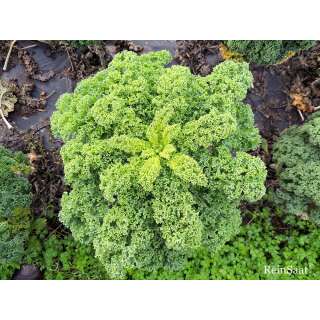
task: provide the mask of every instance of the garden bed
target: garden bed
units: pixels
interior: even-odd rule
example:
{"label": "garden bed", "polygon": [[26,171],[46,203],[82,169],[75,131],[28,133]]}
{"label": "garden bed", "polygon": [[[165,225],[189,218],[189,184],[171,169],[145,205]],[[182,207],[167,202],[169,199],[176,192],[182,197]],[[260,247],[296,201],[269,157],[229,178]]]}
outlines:
{"label": "garden bed", "polygon": [[[17,100],[14,111],[10,113],[6,120],[14,127],[10,130],[4,122],[0,119],[0,144],[14,151],[22,151],[27,154],[32,170],[29,179],[32,189],[32,197],[31,212],[35,219],[32,233],[33,241],[29,247],[29,256],[25,256],[22,274],[16,265],[4,271],[5,277],[26,278],[107,278],[100,264],[87,257],[93,255],[90,248],[83,248],[72,242],[70,232],[58,221],[62,192],[70,190],[64,181],[63,165],[59,152],[63,142],[52,137],[50,129],[50,117],[56,109],[56,101],[61,94],[73,91],[77,82],[107,67],[115,54],[124,50],[129,50],[140,54],[165,49],[170,51],[175,57],[171,64],[180,64],[190,67],[193,74],[204,76],[209,74],[215,66],[223,61],[220,48],[221,41],[104,41],[97,44],[76,48],[63,41],[17,41],[12,50],[6,71],[0,70],[0,78],[9,82],[13,85]],[[263,66],[251,64],[250,69],[254,78],[254,85],[249,91],[245,100],[252,108],[256,125],[263,139],[262,147],[252,153],[265,161],[268,172],[266,187],[272,188],[278,185],[272,158],[272,145],[282,132],[293,125],[302,125],[320,104],[319,72],[320,66],[320,43],[312,48],[301,52],[280,64]],[[257,233],[260,242],[265,231],[276,234],[276,241],[271,244],[279,250],[276,255],[279,262],[282,258],[280,248],[292,237],[298,238],[310,232],[316,241],[320,242],[314,230],[309,230],[305,225],[297,227],[283,221],[273,204],[266,198],[253,205],[243,204],[243,225]],[[172,275],[161,274],[159,275],[132,273],[129,278],[246,278],[244,270],[250,267],[244,262],[239,273],[224,274],[220,256],[215,265],[201,269],[201,261],[208,264],[209,257],[204,253],[192,267],[198,270]],[[10,41],[0,41],[0,66],[4,65],[10,45]],[[244,248],[244,232],[235,244],[244,255],[237,258],[239,264],[249,254]],[[317,278],[319,274],[319,252],[312,259],[312,263],[316,265],[311,278]],[[254,267],[248,274],[248,278],[264,278]],[[256,263],[263,265],[260,255],[268,262],[268,254],[259,253]],[[26,265],[33,265],[42,270],[35,271],[33,267],[28,274]],[[307,253],[311,244],[307,241],[306,247],[301,246]],[[224,252],[228,256],[228,248],[233,245],[229,243]],[[220,272],[214,273],[213,268],[218,268]],[[257,217],[264,210],[263,218]],[[250,227],[257,220],[257,227]],[[305,261],[301,258],[301,267]],[[60,244],[58,239],[65,239]],[[61,258],[61,251],[66,254]],[[255,250],[260,251],[258,244]],[[45,251],[43,256],[40,251]]]}

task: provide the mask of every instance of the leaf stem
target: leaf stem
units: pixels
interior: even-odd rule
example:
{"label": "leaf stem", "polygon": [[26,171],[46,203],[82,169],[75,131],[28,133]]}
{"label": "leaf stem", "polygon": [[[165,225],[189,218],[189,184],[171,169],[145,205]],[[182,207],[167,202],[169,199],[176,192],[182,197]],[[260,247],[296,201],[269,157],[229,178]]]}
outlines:
{"label": "leaf stem", "polygon": [[10,47],[7,55],[6,58],[3,68],[3,71],[6,71],[8,64],[11,53],[14,45],[16,41],[17,40],[13,40],[10,45]]}
{"label": "leaf stem", "polygon": [[302,113],[298,108],[297,110],[298,112],[302,121],[304,121],[304,117]]}
{"label": "leaf stem", "polygon": [[4,122],[8,128],[8,129],[12,129],[13,127],[7,120],[4,115],[1,104],[2,102],[2,98],[4,94],[4,92],[0,94],[0,114]]}

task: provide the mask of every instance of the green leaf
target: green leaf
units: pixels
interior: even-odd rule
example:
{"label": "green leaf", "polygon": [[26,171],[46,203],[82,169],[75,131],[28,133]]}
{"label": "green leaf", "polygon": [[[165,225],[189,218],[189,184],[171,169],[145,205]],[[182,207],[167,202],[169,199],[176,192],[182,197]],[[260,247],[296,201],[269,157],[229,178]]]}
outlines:
{"label": "green leaf", "polygon": [[175,154],[168,162],[169,167],[173,170],[174,174],[183,180],[192,184],[202,186],[206,186],[208,181],[201,168],[197,162],[191,157],[187,155],[183,154]]}
{"label": "green leaf", "polygon": [[144,161],[144,162],[139,172],[139,182],[143,188],[147,191],[151,191],[154,183],[158,176],[159,176],[161,168],[160,158],[157,156],[155,156]]}
{"label": "green leaf", "polygon": [[138,138],[131,137],[124,135],[122,136],[115,136],[107,140],[106,143],[111,149],[116,149],[132,154],[141,153],[143,150],[148,148],[149,144],[145,141]]}

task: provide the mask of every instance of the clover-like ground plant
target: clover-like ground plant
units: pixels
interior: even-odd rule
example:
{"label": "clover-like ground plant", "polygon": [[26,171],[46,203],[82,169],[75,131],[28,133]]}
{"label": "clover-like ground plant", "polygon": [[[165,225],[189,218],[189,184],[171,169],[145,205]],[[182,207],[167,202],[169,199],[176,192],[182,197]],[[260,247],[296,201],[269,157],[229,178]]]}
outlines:
{"label": "clover-like ground plant", "polygon": [[188,68],[180,66],[166,67],[172,58],[166,50],[139,56],[132,52],[124,52],[115,56],[108,68],[79,83],[73,93],[64,94],[59,100],[51,121],[53,133],[65,142],[61,152],[64,163],[66,181],[72,187],[72,191],[63,195],[60,219],[71,230],[74,237],[83,243],[92,243],[96,254],[112,278],[123,278],[129,270],[178,270],[182,268],[191,254],[204,246],[212,253],[238,232],[241,220],[238,207],[241,201],[256,201],[264,195],[266,171],[262,161],[246,152],[257,148],[260,142],[258,131],[254,126],[253,115],[250,107],[242,102],[252,84],[252,77],[247,64],[228,61],[218,65],[208,77],[193,76]]}

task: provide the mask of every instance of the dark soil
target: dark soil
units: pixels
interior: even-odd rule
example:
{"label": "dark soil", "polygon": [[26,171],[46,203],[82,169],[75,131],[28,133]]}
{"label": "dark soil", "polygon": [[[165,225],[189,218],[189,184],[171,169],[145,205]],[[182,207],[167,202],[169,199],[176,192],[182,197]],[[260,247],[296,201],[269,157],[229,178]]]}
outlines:
{"label": "dark soil", "polygon": [[210,74],[214,66],[223,61],[223,60],[219,53],[219,41],[206,40],[194,41],[190,40],[188,41],[178,40],[177,43],[176,56],[176,60],[181,64],[187,66],[191,69],[192,73],[195,74],[204,76]]}
{"label": "dark soil", "polygon": [[26,147],[26,143],[24,138],[24,134],[20,132],[15,128],[9,130],[2,120],[0,120],[0,144],[3,145],[8,148],[16,151],[20,150],[24,150]]}
{"label": "dark soil", "polygon": [[21,267],[21,269],[16,272],[13,277],[13,280],[40,280],[42,279],[42,275],[40,271],[37,266],[31,265],[25,265]]}
{"label": "dark soil", "polygon": [[286,128],[294,124],[298,124],[302,123],[296,108],[292,107],[288,90],[288,84],[285,79],[281,76],[281,70],[277,70],[277,66],[264,67],[252,66],[251,68],[254,78],[254,87],[248,93],[246,100],[252,107],[255,117],[255,121],[263,137],[270,139],[278,135]]}
{"label": "dark soil", "polygon": [[64,186],[64,181],[63,177],[64,175],[63,166],[58,147],[49,150],[45,149],[42,139],[38,134],[33,134],[33,138],[29,143],[28,147],[29,151],[28,156],[32,168],[32,172],[29,177],[29,180],[32,186],[32,192],[34,195],[32,203],[33,211],[35,215],[40,215],[50,208],[50,210],[56,214],[60,211],[60,199],[63,192],[68,190],[68,188]]}

